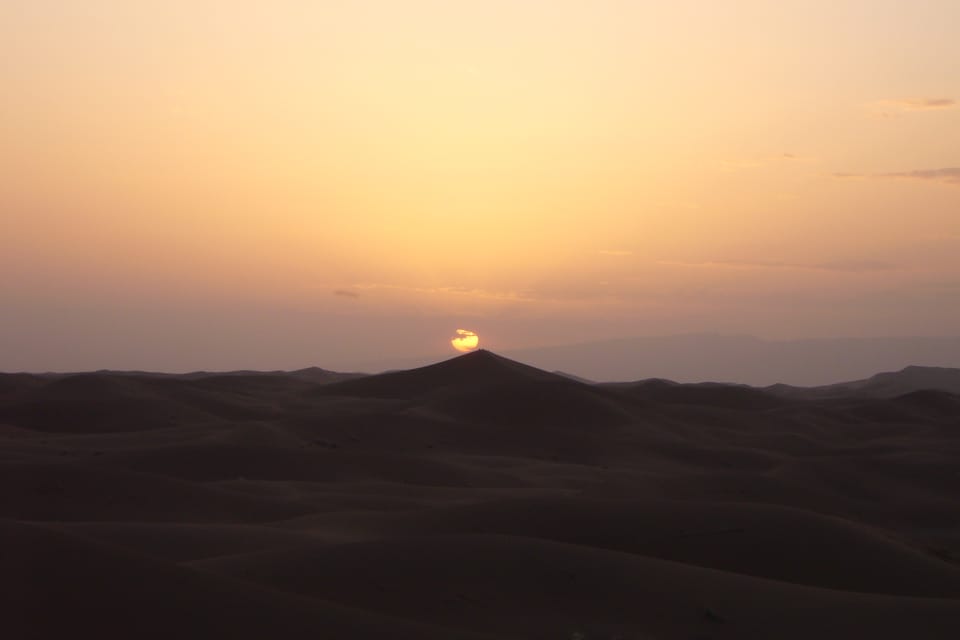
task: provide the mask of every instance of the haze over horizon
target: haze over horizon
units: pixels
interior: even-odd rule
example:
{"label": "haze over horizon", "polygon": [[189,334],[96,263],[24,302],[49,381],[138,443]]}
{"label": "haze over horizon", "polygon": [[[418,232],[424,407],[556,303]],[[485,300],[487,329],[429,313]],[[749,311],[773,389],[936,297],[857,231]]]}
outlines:
{"label": "haze over horizon", "polygon": [[148,2],[43,0],[0,5],[0,88],[0,370],[203,369],[327,367],[443,353],[455,328],[475,329],[485,347],[502,352],[636,336],[705,333],[772,339],[952,335],[960,324],[960,89],[957,82],[959,3],[948,0],[911,4],[857,0],[698,2],[461,2],[364,0],[347,3],[226,3],[219,0]]}

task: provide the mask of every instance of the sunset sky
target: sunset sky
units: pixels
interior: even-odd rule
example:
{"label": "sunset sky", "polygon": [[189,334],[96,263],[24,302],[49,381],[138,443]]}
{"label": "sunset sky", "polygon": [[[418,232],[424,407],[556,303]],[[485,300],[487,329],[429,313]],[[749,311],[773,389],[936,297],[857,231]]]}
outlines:
{"label": "sunset sky", "polygon": [[6,0],[0,14],[0,370],[291,368],[312,365],[343,369],[386,357],[453,352],[448,341],[458,327],[473,330],[494,350],[630,336],[704,332],[749,334],[770,338],[957,334],[960,320],[960,7],[958,0],[663,0],[485,0],[271,0]]}

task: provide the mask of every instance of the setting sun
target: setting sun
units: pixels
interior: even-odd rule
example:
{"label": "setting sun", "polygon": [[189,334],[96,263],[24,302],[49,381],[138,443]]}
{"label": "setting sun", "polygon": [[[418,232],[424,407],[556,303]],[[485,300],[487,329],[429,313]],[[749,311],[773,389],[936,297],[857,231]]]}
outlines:
{"label": "setting sun", "polygon": [[451,339],[451,344],[457,351],[464,352],[468,352],[477,349],[479,342],[479,338],[476,333],[468,330],[458,329],[456,332],[457,335]]}

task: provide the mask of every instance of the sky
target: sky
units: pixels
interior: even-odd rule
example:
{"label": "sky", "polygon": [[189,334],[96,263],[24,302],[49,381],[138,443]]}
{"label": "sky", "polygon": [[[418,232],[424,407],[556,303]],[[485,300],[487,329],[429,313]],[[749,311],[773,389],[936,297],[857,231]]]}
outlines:
{"label": "sky", "polygon": [[960,317],[960,4],[954,0],[615,1],[611,0],[353,0],[245,2],[241,0],[6,0],[0,14],[0,370],[295,368],[310,365],[345,368],[382,358],[453,352],[448,342],[458,328],[475,331],[488,349],[514,349],[631,336],[708,332],[778,338],[956,335]]}

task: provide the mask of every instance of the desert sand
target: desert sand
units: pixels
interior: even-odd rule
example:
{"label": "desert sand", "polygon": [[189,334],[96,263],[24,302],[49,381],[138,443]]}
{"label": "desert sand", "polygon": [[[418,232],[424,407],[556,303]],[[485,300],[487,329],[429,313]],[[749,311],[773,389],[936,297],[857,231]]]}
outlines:
{"label": "desert sand", "polygon": [[424,368],[367,376],[323,371],[172,375],[103,372],[71,375],[0,374],[0,603],[4,638],[349,638],[598,640],[880,638],[960,638],[960,397],[952,392],[957,370],[910,369],[872,379],[812,389],[646,381],[596,385],[534,368],[481,350]]}

